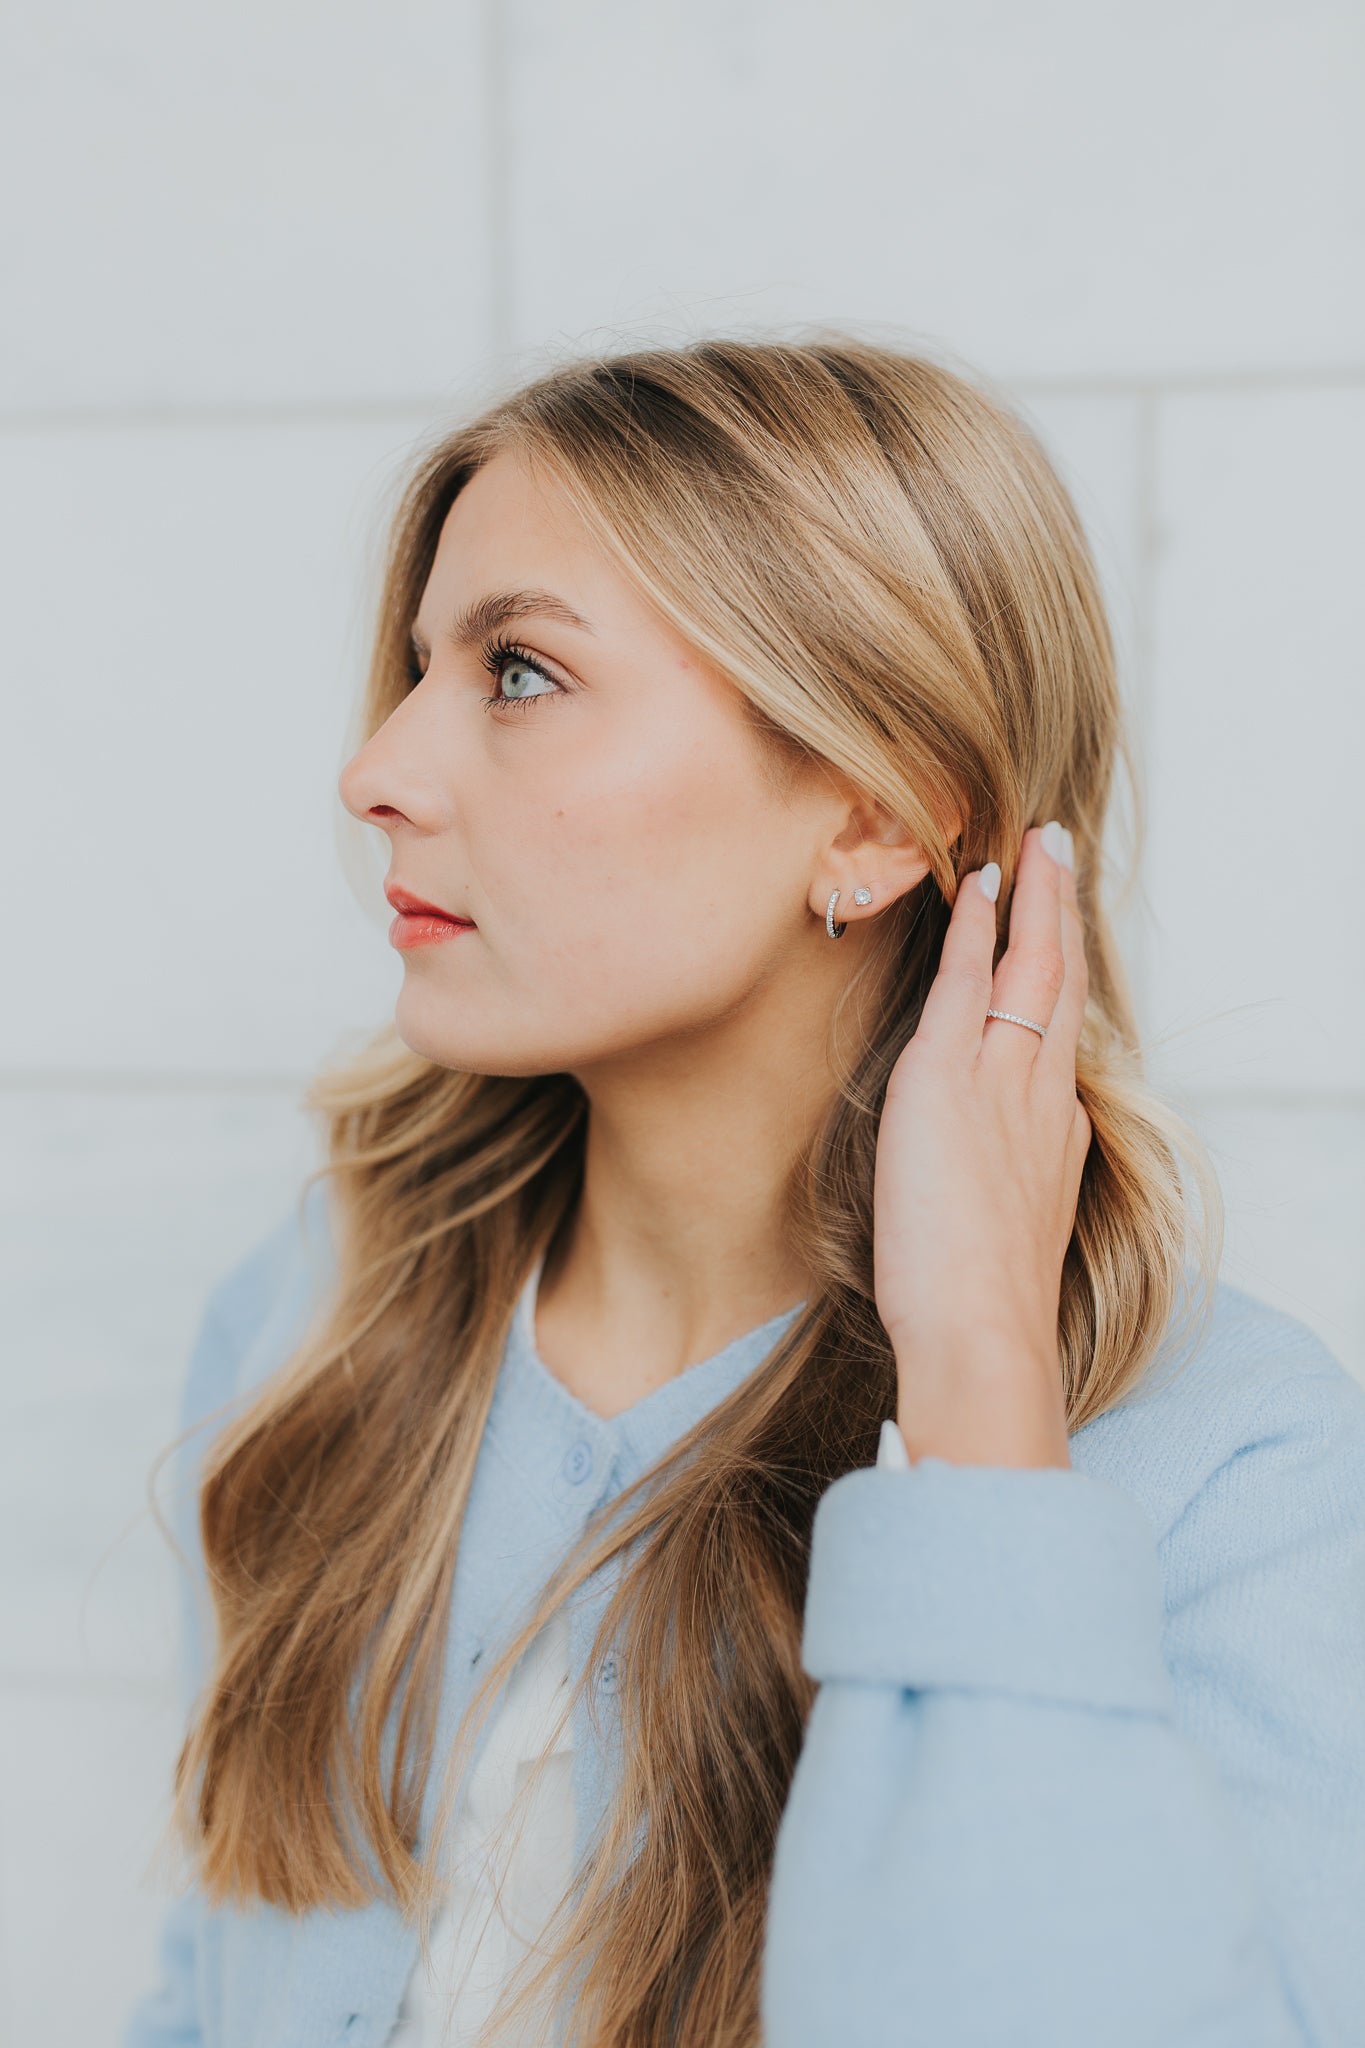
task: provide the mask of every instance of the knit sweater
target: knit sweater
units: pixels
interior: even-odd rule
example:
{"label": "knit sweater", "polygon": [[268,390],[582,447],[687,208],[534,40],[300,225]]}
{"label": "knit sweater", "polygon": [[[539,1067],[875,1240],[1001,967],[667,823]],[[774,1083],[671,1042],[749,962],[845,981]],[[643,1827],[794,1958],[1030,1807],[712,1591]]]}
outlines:
{"label": "knit sweater", "polygon": [[[1365,1392],[1304,1324],[1220,1283],[1211,1322],[1193,1345],[1173,1339],[1127,1399],[1070,1436],[1071,1469],[956,1465],[937,1458],[847,1471],[820,1496],[812,1533],[801,1659],[818,1689],[777,1835],[760,1969],[764,2048],[1211,2048],[1358,2048],[1365,2039],[1365,1947],[1356,1921],[1365,1881]],[[784,1319],[779,1318],[608,1419],[586,1408],[533,1357],[508,1347],[481,1445],[457,1565],[436,1741],[444,1755],[485,1651],[506,1639],[593,1506],[614,1496],[763,1363]],[[380,2048],[392,2033],[417,1953],[417,1933],[384,1898],[357,1909],[292,1916],[266,1904],[209,1910],[192,1885],[165,1913],[157,1985],[129,2016],[123,2048]],[[183,1618],[185,1710],[204,1676],[203,1590],[193,1503],[199,1465],[214,1430],[288,1356],[333,1268],[324,1183],[314,1185],[303,1217],[285,1219],[213,1290],[189,1366],[177,1528],[189,1560]],[[573,1733],[574,1857],[584,1851],[620,1765],[611,1740],[609,1664],[597,1700],[599,1739],[581,1702]],[[611,1585],[607,1569],[571,1604],[569,1660],[576,1678]]]}

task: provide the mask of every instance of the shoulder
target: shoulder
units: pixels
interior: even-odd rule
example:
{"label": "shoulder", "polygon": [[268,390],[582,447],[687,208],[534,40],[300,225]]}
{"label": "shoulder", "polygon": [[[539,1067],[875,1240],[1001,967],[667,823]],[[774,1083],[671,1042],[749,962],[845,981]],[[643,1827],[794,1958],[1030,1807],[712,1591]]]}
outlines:
{"label": "shoulder", "polygon": [[1170,1338],[1128,1397],[1071,1436],[1072,1467],[1117,1484],[1140,1499],[1160,1542],[1174,1536],[1191,1505],[1218,1481],[1230,1504],[1258,1494],[1261,1506],[1310,1484],[1322,1508],[1335,1502],[1353,1515],[1365,1515],[1365,1388],[1303,1321],[1219,1280],[1206,1321],[1190,1338]]}
{"label": "shoulder", "polygon": [[326,1182],[309,1183],[287,1214],[276,1221],[225,1272],[207,1294],[181,1389],[179,1425],[171,1462],[170,1529],[186,1570],[181,1591],[181,1658],[182,1702],[188,1712],[203,1673],[211,1624],[204,1601],[199,1495],[205,1458],[247,1394],[292,1350],[334,1264]]}
{"label": "shoulder", "polygon": [[182,1431],[194,1428],[261,1383],[295,1344],[334,1270],[335,1253],[326,1180],[310,1183],[287,1212],[266,1231],[223,1274],[207,1295],[183,1387],[180,1419]]}

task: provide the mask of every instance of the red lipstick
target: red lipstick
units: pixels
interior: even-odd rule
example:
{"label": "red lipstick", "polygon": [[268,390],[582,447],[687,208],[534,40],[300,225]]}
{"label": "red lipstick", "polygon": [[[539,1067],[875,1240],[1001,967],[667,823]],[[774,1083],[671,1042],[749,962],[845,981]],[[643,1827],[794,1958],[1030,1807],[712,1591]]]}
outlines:
{"label": "red lipstick", "polygon": [[397,913],[389,928],[390,943],[401,950],[438,943],[475,928],[472,921],[444,911],[439,907],[415,896],[395,884],[386,884],[384,894]]}

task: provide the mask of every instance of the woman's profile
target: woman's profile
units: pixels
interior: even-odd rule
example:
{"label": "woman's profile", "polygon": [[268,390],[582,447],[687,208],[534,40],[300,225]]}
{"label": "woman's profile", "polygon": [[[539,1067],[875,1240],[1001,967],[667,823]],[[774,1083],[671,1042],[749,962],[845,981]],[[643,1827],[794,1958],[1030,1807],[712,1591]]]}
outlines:
{"label": "woman's profile", "polygon": [[565,362],[506,395],[423,452],[393,521],[357,747],[339,779],[347,811],[384,837],[403,980],[392,1026],[310,1088],[326,1152],[295,1208],[213,1291],[186,1378],[176,1516],[185,1569],[183,1740],[173,1814],[187,1878],[164,1919],[159,1982],[128,2019],[124,2048],[765,2047],[1346,2048],[1365,2039],[1365,1974],[1355,1916],[1365,1861],[1365,1393],[1306,1326],[1220,1281],[1219,1189],[1193,1131],[1150,1089],[1110,914],[1106,822],[1130,750],[1098,575],[1073,503],[1029,426],[981,383],[925,358],[824,330],[810,339],[714,339]]}

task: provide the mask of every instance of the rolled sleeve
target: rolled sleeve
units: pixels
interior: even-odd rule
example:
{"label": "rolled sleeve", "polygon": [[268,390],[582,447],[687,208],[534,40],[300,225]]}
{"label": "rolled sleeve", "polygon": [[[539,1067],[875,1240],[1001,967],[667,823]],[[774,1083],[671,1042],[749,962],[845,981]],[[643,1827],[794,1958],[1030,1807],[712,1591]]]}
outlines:
{"label": "rolled sleeve", "polygon": [[926,1456],[905,1473],[878,1466],[844,1474],[822,1494],[814,1519],[801,1658],[810,1677],[926,1689],[952,1687],[1170,1715],[1176,1702],[1162,1651],[1163,1589],[1155,1533],[1137,1500],[1106,1480],[1066,1469],[970,1466]]}

